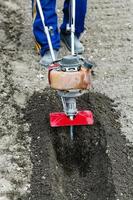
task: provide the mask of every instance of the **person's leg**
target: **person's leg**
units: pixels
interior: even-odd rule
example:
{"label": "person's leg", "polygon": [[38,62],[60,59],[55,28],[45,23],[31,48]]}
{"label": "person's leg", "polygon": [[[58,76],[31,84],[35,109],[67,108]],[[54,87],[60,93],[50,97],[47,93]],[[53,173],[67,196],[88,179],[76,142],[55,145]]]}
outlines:
{"label": "person's leg", "polygon": [[[52,44],[54,49],[57,50],[60,48],[60,36],[58,32],[57,21],[57,15],[55,10],[56,4],[56,0],[40,0],[41,5],[43,10],[44,18],[45,16],[45,22],[46,26],[54,28],[53,29],[53,33],[52,31],[51,36]],[[32,0],[32,5],[33,13],[32,11],[33,17],[33,31],[35,38],[36,42],[36,46],[38,49],[42,57],[45,53],[45,52],[49,50],[49,48],[47,38],[44,32],[44,30],[40,16],[38,9],[36,0]]]}
{"label": "person's leg", "polygon": [[[75,35],[79,38],[81,33],[84,31],[84,26],[85,18],[87,7],[87,0],[76,0],[76,14],[75,29]],[[65,32],[66,31],[66,27],[69,22],[70,10],[69,8],[70,0],[65,0],[64,5],[63,11],[64,15],[63,22],[61,26],[61,31]]]}
{"label": "person's leg", "polygon": [[87,8],[87,0],[76,0],[76,23],[75,27],[76,25],[75,29],[76,27],[75,33],[77,37],[80,37],[81,34],[84,30],[85,19]]}
{"label": "person's leg", "polygon": [[62,32],[66,32],[67,23],[68,25],[69,23],[69,17],[70,13],[69,12],[69,8],[70,0],[65,0],[64,4],[63,13],[64,13],[63,22],[60,28]]}

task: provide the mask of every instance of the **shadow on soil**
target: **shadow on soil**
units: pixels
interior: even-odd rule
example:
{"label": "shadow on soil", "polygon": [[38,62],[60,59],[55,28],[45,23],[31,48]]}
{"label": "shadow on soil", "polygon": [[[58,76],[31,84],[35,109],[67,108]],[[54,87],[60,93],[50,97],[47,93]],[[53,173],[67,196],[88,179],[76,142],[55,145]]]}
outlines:
{"label": "shadow on soil", "polygon": [[[115,151],[119,154],[117,147],[117,141],[123,150],[124,139],[120,135],[120,128],[119,123],[116,122],[118,116],[113,108],[113,102],[108,98],[103,95],[96,93],[85,94],[77,100],[79,109],[88,109],[93,111],[95,118],[95,124],[91,126],[75,127],[75,138],[73,144],[70,140],[69,135],[69,128],[50,128],[49,121],[49,112],[62,111],[62,107],[60,99],[55,92],[47,89],[42,93],[35,93],[29,101],[25,113],[25,120],[31,124],[30,133],[30,137],[32,138],[31,145],[31,159],[33,164],[33,168],[31,180],[31,192],[30,199],[34,200],[38,199],[39,200],[79,200],[83,199],[90,200],[106,200],[104,199],[115,200],[115,188],[112,175],[112,164],[108,155],[111,150],[115,160]],[[124,162],[125,157],[122,156],[118,162]],[[118,172],[116,176],[120,176]]]}

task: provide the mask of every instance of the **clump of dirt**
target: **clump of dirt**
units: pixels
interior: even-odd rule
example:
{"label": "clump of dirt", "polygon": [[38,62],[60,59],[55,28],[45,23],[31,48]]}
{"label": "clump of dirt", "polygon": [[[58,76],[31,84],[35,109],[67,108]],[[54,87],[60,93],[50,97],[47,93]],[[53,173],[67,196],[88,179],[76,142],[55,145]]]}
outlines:
{"label": "clump of dirt", "polygon": [[93,126],[87,126],[75,127],[75,137],[73,142],[71,142],[69,134],[69,128],[51,128],[49,124],[49,112],[62,111],[62,107],[60,99],[55,92],[47,89],[42,93],[35,93],[30,99],[24,112],[25,114],[25,120],[30,123],[31,151],[31,158],[33,166],[31,181],[31,193],[29,198],[33,200],[37,199],[41,200],[45,199],[50,200],[79,200],[84,199],[89,200],[102,200],[106,199],[111,200],[116,200],[116,195],[122,197],[119,199],[131,199],[133,195],[132,191],[133,179],[132,161],[127,159],[127,155],[132,156],[131,149],[125,145],[126,141],[120,132],[120,124],[117,122],[119,114],[115,112],[113,102],[112,100],[105,96],[97,93],[92,93],[86,94],[78,98],[78,109],[88,109],[93,111],[95,122]]}

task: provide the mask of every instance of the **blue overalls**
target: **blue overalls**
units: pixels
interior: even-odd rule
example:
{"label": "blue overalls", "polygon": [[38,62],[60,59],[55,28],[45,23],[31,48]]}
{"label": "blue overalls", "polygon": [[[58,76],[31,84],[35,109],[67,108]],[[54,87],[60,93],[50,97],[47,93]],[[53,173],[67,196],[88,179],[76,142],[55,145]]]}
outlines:
{"label": "blue overalls", "polygon": [[[44,15],[45,19],[45,22],[46,26],[51,27],[53,28],[53,32],[51,35],[52,44],[54,49],[58,50],[60,47],[60,36],[57,25],[56,3],[56,0],[40,0]],[[33,25],[33,32],[35,37],[36,47],[39,53],[43,56],[45,52],[49,49],[47,39],[45,34],[37,6],[36,0],[32,0],[32,5]],[[76,15],[75,34],[78,38],[80,35],[84,30],[84,24],[85,16],[87,8],[87,0],[76,0]],[[70,0],[65,0],[64,5],[63,11],[64,15],[63,22],[60,28],[61,28],[62,32],[66,30],[66,27],[69,22],[69,6]]]}

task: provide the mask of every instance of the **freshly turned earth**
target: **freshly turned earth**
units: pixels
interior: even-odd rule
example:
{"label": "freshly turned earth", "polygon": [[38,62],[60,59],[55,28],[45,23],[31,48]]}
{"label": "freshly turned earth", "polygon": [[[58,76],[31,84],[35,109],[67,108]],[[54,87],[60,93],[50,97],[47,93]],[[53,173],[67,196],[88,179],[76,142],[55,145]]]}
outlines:
{"label": "freshly turned earth", "polygon": [[[42,94],[36,93],[30,98],[25,111],[25,120],[31,124],[30,132],[31,140],[31,148],[32,154],[31,158],[33,165],[31,180],[31,199],[41,199],[39,200],[48,199],[50,200],[55,199],[89,199],[93,200],[98,199],[100,200],[107,199],[111,200],[116,199],[116,190],[114,181],[114,177],[118,180],[117,184],[123,184],[121,192],[125,194],[125,188],[129,185],[128,192],[132,193],[132,176],[133,176],[132,163],[128,161],[126,155],[133,156],[133,152],[127,147],[125,137],[121,135],[120,129],[120,125],[117,121],[119,117],[119,114],[115,112],[113,101],[105,96],[98,93],[88,93],[77,99],[79,109],[90,109],[94,114],[94,120],[95,122],[93,126],[75,127],[75,134],[74,141],[70,141],[69,128],[50,128],[49,121],[49,113],[52,112],[61,111],[61,102],[57,94],[49,89],[46,89]],[[127,181],[127,173],[128,172],[131,176]],[[123,179],[126,181],[122,183]]]}

